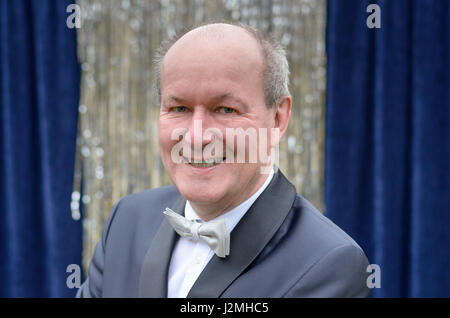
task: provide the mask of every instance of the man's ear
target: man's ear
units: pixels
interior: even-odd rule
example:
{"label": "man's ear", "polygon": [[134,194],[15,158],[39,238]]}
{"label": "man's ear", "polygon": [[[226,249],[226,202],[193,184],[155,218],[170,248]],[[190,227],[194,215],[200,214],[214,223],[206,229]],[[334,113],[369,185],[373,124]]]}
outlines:
{"label": "man's ear", "polygon": [[279,142],[287,129],[289,121],[291,114],[292,102],[292,98],[289,96],[285,96],[277,103],[275,113],[275,124],[274,128],[279,128],[279,136],[272,140],[272,146],[276,146]]}

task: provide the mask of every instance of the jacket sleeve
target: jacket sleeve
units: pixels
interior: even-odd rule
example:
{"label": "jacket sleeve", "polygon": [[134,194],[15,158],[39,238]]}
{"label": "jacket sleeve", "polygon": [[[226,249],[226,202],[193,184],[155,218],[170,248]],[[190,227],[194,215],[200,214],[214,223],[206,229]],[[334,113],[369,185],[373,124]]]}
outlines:
{"label": "jacket sleeve", "polygon": [[91,261],[88,272],[88,276],[84,283],[80,287],[76,295],[76,298],[93,298],[102,297],[103,283],[103,274],[105,263],[105,252],[107,244],[107,240],[112,223],[117,211],[120,201],[120,199],[113,207],[111,212],[106,222],[105,223],[100,241],[97,244],[94,253],[94,255]]}
{"label": "jacket sleeve", "polygon": [[334,297],[369,297],[370,291],[366,282],[368,275],[367,271],[368,261],[363,251],[358,246],[350,245],[342,245],[334,248],[326,254],[308,269],[306,273],[300,277],[284,295],[284,297],[321,297],[329,298]]}

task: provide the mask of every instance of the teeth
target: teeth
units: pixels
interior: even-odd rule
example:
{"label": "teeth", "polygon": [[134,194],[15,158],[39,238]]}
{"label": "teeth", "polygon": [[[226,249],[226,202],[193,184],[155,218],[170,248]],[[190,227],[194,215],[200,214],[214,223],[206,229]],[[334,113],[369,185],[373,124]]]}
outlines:
{"label": "teeth", "polygon": [[213,158],[205,160],[192,160],[188,158],[185,158],[186,162],[195,167],[205,168],[214,166],[215,165],[224,162],[224,158]]}
{"label": "teeth", "polygon": [[204,163],[189,163],[193,166],[196,167],[205,168],[214,166],[215,164],[214,162],[210,163],[202,162]]}

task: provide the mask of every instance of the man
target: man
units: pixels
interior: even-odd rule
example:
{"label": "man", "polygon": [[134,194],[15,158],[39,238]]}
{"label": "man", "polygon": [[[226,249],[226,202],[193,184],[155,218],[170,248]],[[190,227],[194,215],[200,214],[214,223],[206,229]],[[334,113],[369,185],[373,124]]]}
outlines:
{"label": "man", "polygon": [[[192,30],[175,41],[163,46],[158,63],[158,90],[160,94],[159,143],[162,162],[174,185],[142,192],[122,198],[114,207],[107,222],[91,263],[88,278],[77,293],[78,297],[365,297],[370,293],[366,285],[367,260],[360,246],[298,194],[293,186],[274,165],[268,172],[263,167],[274,163],[270,154],[285,132],[289,122],[292,101],[288,89],[288,67],[284,51],[270,38],[246,26],[225,24],[208,24]],[[257,132],[258,146],[243,141],[253,137],[250,132]],[[259,160],[250,160],[256,151]],[[239,139],[243,131],[249,134]]]}

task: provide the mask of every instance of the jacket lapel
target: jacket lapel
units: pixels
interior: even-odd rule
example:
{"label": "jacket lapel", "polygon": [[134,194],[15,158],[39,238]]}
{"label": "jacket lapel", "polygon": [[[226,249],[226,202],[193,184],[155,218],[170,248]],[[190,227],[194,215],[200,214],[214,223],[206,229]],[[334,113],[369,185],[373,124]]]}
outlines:
{"label": "jacket lapel", "polygon": [[[167,285],[168,271],[170,263],[172,251],[178,236],[170,224],[164,216],[162,222],[145,256],[139,280],[139,297],[154,298],[162,298],[167,297]],[[175,202],[171,208],[174,211],[178,213],[183,214],[186,200],[180,196],[180,198]]]}
{"label": "jacket lapel", "polygon": [[278,171],[269,185],[247,212],[231,233],[230,250],[230,255],[225,258],[220,258],[215,254],[198,278],[191,289],[187,297],[192,298],[198,298],[209,297],[216,298],[220,296],[224,291],[252,262],[264,248],[279,228],[289,212],[295,199],[296,193],[295,187],[288,181],[280,171]]}

